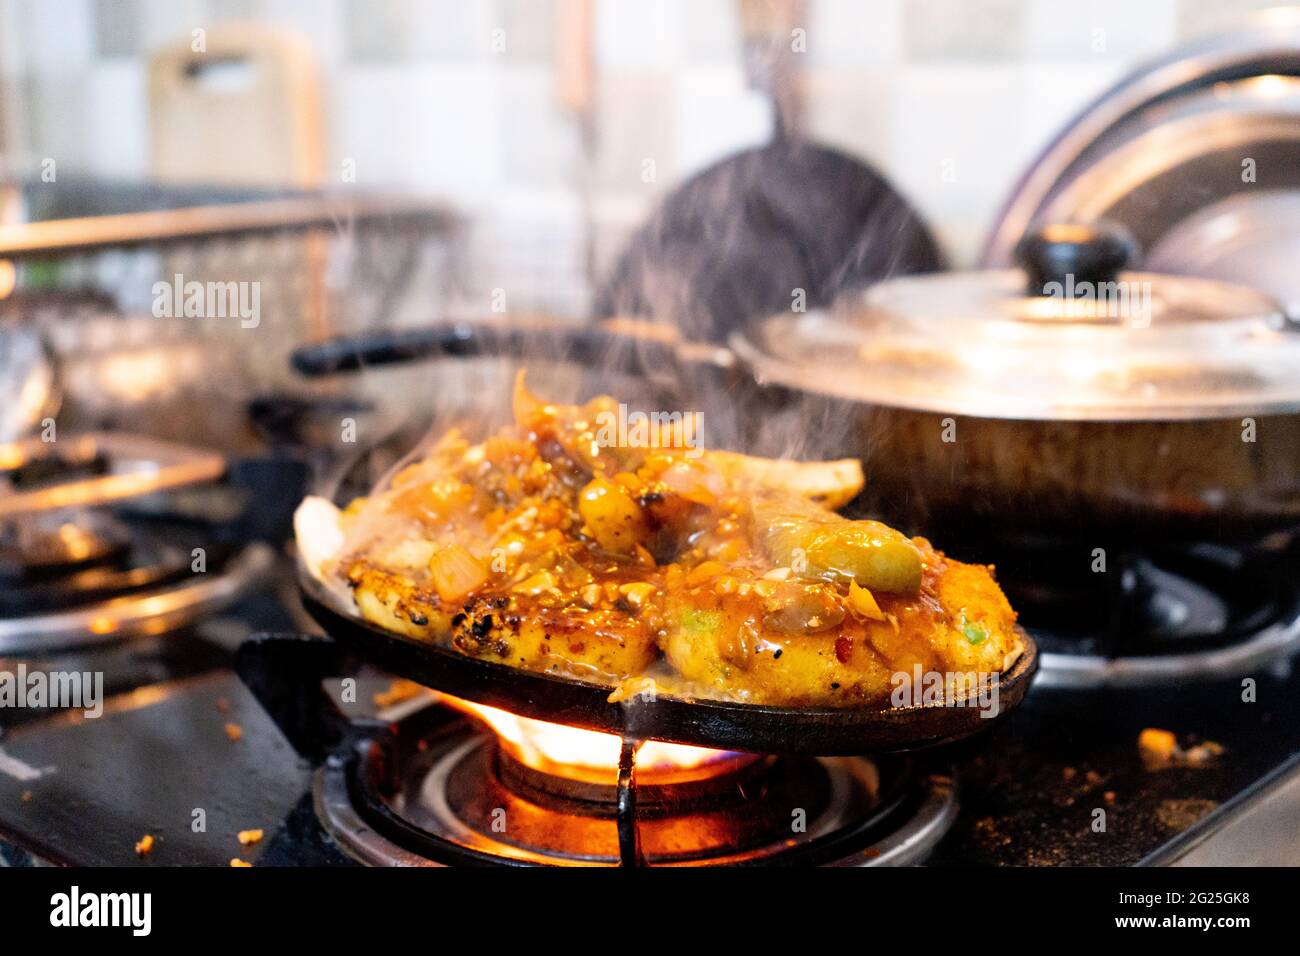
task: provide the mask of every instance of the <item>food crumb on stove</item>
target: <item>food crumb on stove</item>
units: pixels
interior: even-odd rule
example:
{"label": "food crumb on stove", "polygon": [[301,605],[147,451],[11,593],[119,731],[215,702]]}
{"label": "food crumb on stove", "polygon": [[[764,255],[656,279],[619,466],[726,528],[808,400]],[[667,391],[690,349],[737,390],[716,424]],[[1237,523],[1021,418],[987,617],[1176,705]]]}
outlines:
{"label": "food crumb on stove", "polygon": [[1162,800],[1156,810],[1156,820],[1165,828],[1172,831],[1182,831],[1193,825],[1218,807],[1218,802],[1210,799],[1196,798]]}
{"label": "food crumb on stove", "polygon": [[21,793],[20,798],[22,802],[30,802],[33,798],[33,792],[29,790],[25,790]]}
{"label": "food crumb on stove", "polygon": [[1177,749],[1177,741],[1175,736],[1172,732],[1155,728],[1145,728],[1140,733],[1137,741],[1140,754],[1143,761],[1149,769],[1160,766],[1170,764]]}
{"label": "food crumb on stove", "polygon": [[1188,766],[1201,766],[1209,763],[1215,758],[1222,755],[1225,751],[1224,746],[1214,741],[1204,741],[1184,751],[1183,757]]}
{"label": "food crumb on stove", "polygon": [[216,699],[215,705],[218,712],[222,714],[230,713],[231,707],[230,701],[224,697]]}
{"label": "food crumb on stove", "polygon": [[1226,752],[1224,746],[1214,741],[1204,741],[1185,748],[1179,746],[1176,736],[1170,731],[1154,728],[1146,728],[1138,736],[1138,748],[1143,762],[1148,770],[1157,770],[1172,767],[1204,767]]}
{"label": "food crumb on stove", "polygon": [[416,682],[402,678],[397,678],[392,681],[386,689],[373,694],[372,698],[374,706],[381,710],[414,698],[426,692],[426,688]]}
{"label": "food crumb on stove", "polygon": [[252,868],[252,863],[238,858],[232,858],[229,863],[230,868]]}
{"label": "food crumb on stove", "polygon": [[1067,766],[1067,767],[1062,768],[1062,778],[1064,782],[1071,782],[1076,777],[1078,772],[1076,768]]}
{"label": "food crumb on stove", "polygon": [[155,844],[155,840],[153,836],[149,834],[145,834],[135,845],[134,850],[137,856],[142,858],[150,854]]}
{"label": "food crumb on stove", "polygon": [[263,839],[264,833],[262,829],[241,830],[237,835],[238,840],[241,845],[248,846],[253,845],[259,842]]}
{"label": "food crumb on stove", "polygon": [[1012,843],[1012,837],[1001,830],[997,821],[991,817],[982,817],[973,824],[973,834],[977,842],[982,846],[988,849],[995,849]]}
{"label": "food crumb on stove", "polygon": [[231,742],[237,742],[243,737],[243,729],[238,723],[228,722],[224,726],[225,734]]}
{"label": "food crumb on stove", "polygon": [[1105,791],[1103,794],[1103,801],[1108,806],[1114,806],[1116,802],[1117,798],[1115,791]]}

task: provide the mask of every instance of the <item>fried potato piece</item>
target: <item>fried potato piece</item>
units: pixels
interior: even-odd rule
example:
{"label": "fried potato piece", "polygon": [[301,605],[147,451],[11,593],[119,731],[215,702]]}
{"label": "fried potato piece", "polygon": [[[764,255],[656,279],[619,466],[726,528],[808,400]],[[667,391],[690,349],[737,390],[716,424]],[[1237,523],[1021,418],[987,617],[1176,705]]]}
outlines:
{"label": "fried potato piece", "polygon": [[709,452],[711,464],[733,479],[797,496],[827,509],[834,510],[843,507],[861,491],[865,483],[861,462],[855,459],[810,462],[764,458],[723,451]]}
{"label": "fried potato piece", "polygon": [[515,424],[474,445],[454,431],[392,475],[387,485],[342,511],[319,499],[307,499],[294,517],[300,554],[307,567],[345,599],[350,595],[361,617],[388,631],[503,664],[611,684],[649,676],[678,692],[782,706],[878,704],[889,698],[895,675],[914,671],[992,674],[1011,665],[1023,648],[1013,613],[988,568],[949,560],[925,542],[873,521],[849,520],[830,510],[855,496],[864,483],[858,462],[786,462],[694,448],[693,433],[655,424],[650,444],[607,444],[601,422],[621,407],[605,396],[582,406],[548,405],[525,391],[521,375],[514,394]]}
{"label": "fried potato piece", "polygon": [[884,620],[871,620],[848,611],[840,622],[818,627],[826,621],[813,616],[811,626],[801,630],[774,616],[758,592],[719,596],[714,589],[691,590],[671,599],[666,619],[670,625],[659,642],[669,663],[685,678],[716,693],[749,702],[777,706],[847,706],[878,703],[889,698],[899,675],[912,675],[916,667],[928,675],[998,674],[1011,666],[1024,649],[1012,611],[988,568],[953,561],[927,548],[927,571],[920,593],[913,597],[876,595]]}
{"label": "fried potato piece", "polygon": [[387,630],[431,643],[449,640],[452,647],[467,655],[542,672],[560,672],[589,679],[616,681],[646,669],[659,656],[654,637],[626,613],[578,608],[548,607],[525,595],[483,595],[454,610],[444,609],[435,591],[412,586],[406,575],[390,573],[358,561],[350,571],[354,597],[363,618]]}

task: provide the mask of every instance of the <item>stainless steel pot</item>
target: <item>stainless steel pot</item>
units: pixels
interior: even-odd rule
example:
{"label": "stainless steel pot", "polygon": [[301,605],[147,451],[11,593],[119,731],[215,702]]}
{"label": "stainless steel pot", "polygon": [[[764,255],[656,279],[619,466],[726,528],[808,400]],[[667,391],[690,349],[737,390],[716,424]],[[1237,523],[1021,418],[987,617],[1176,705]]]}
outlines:
{"label": "stainless steel pot", "polygon": [[858,455],[866,464],[869,508],[894,522],[938,534],[950,523],[1027,531],[1090,533],[1108,541],[1152,535],[1225,540],[1300,525],[1300,335],[1270,299],[1248,288],[1213,281],[1124,271],[1131,249],[1124,237],[1089,227],[1052,227],[1021,243],[1022,269],[907,277],[886,281],[823,310],[776,315],[732,336],[730,350],[681,342],[636,325],[577,326],[541,321],[432,327],[391,335],[338,340],[304,348],[295,356],[300,372],[320,374],[428,356],[503,354],[522,359],[566,357],[579,365],[633,364],[645,373],[710,388],[748,421],[750,429],[733,440],[753,449],[773,421],[795,417],[812,436],[801,449],[829,456]]}
{"label": "stainless steel pot", "polygon": [[894,519],[924,527],[945,519],[982,522],[1025,530],[1088,533],[1112,539],[1151,535],[1234,539],[1300,523],[1300,334],[1272,301],[1251,289],[1208,280],[1123,271],[1129,248],[1122,236],[1089,227],[1048,227],[1020,244],[1023,268],[900,279],[883,283],[827,312],[779,315],[731,344],[759,381],[834,397],[856,419],[857,451],[867,463],[869,501]]}

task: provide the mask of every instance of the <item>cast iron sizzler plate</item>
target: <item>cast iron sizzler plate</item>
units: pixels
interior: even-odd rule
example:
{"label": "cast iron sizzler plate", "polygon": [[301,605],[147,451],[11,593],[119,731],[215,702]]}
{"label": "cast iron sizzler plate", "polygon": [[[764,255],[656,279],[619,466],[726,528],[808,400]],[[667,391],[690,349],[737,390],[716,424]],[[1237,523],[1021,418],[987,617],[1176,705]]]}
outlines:
{"label": "cast iron sizzler plate", "polygon": [[304,568],[298,570],[305,607],[328,634],[361,660],[441,692],[529,717],[637,739],[652,739],[724,750],[828,756],[895,752],[925,748],[962,739],[996,724],[1022,700],[1037,666],[1037,647],[1024,631],[1025,653],[998,681],[998,714],[986,717],[978,706],[925,706],[862,708],[786,708],[664,695],[610,703],[610,686],[531,671],[465,656],[449,648],[392,633],[366,622]]}

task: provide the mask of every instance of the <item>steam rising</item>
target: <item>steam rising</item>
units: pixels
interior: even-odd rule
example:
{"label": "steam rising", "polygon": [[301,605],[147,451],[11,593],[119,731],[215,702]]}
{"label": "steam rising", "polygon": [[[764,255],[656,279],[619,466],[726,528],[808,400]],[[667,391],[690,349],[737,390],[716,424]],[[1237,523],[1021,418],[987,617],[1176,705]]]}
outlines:
{"label": "steam rising", "polygon": [[[704,171],[672,194],[633,239],[595,299],[595,318],[634,318],[643,325],[637,333],[611,336],[607,346],[577,363],[561,341],[533,343],[526,353],[495,359],[437,361],[379,374],[370,387],[387,397],[416,398],[416,418],[426,419],[425,431],[395,431],[388,444],[406,453],[372,456],[365,475],[350,476],[353,494],[385,482],[399,464],[421,456],[449,427],[458,427],[473,441],[508,420],[510,383],[516,368],[527,367],[531,388],[550,402],[578,403],[608,393],[637,411],[701,413],[703,445],[767,456],[811,459],[843,457],[849,428],[861,428],[861,418],[835,399],[756,385],[746,369],[728,364],[723,345],[734,335],[778,312],[827,308],[834,299],[890,275],[936,270],[943,262],[933,239],[907,203],[871,168],[843,154],[805,142],[782,139],[770,145],[740,153]],[[666,349],[662,334],[714,348]]]}

